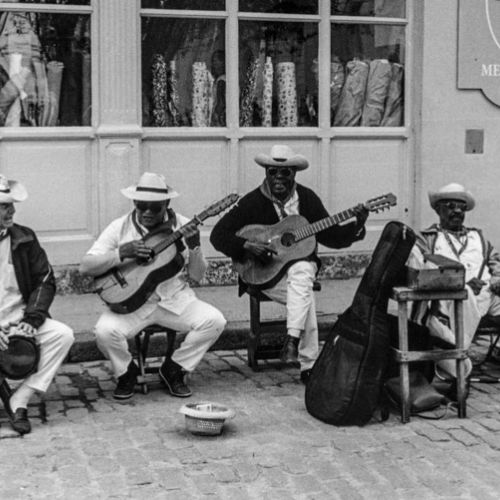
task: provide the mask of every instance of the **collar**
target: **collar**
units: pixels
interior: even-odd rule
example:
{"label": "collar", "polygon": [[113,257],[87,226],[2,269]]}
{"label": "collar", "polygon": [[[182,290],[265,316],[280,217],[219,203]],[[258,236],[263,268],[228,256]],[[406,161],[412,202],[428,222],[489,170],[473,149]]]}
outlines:
{"label": "collar", "polygon": [[266,178],[261,185],[260,188],[261,193],[267,198],[279,206],[285,206],[288,201],[295,195],[297,184],[295,181],[294,184],[289,195],[282,201],[273,196],[270,190],[269,185]]}
{"label": "collar", "polygon": [[[176,213],[169,207],[166,211],[164,221],[161,225],[167,225],[173,232],[173,230],[177,223]],[[143,237],[150,232],[146,227],[139,223],[136,210],[134,209],[131,215],[133,224],[137,230],[141,235]],[[153,231],[157,228],[155,227]]]}
{"label": "collar", "polygon": [[[427,228],[421,231],[423,235],[424,234],[436,234],[440,232],[444,232],[444,231],[438,223],[434,223],[436,224],[433,224]],[[466,235],[468,232],[473,231],[480,231],[478,230],[479,229],[466,227],[464,226],[462,230],[460,232],[446,231],[452,234],[460,235],[461,236]]]}
{"label": "collar", "polygon": [[0,230],[0,241],[1,241],[7,237],[9,233],[8,232],[8,228],[3,228],[5,229]]}

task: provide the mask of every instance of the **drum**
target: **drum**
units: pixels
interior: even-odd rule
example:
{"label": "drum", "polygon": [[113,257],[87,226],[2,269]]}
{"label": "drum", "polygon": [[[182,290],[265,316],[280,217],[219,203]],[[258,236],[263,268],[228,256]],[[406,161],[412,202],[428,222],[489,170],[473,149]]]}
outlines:
{"label": "drum", "polygon": [[36,371],[38,366],[39,358],[39,348],[34,338],[17,335],[10,335],[8,347],[5,351],[0,351],[0,375],[6,378],[14,380],[23,379]]}

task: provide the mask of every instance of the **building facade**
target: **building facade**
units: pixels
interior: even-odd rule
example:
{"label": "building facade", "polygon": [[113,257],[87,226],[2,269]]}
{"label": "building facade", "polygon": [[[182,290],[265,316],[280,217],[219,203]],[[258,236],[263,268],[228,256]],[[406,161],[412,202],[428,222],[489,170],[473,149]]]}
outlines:
{"label": "building facade", "polygon": [[[54,265],[75,265],[105,225],[131,207],[119,189],[135,182],[143,171],[161,172],[181,196],[175,200],[175,209],[189,217],[232,192],[245,193],[262,182],[263,171],[252,159],[277,143],[286,143],[310,159],[311,168],[298,174],[298,181],[316,190],[332,214],[391,191],[398,197],[397,207],[370,215],[367,239],[338,254],[368,255],[387,220],[401,220],[417,228],[435,221],[426,200],[427,190],[452,181],[465,183],[479,200],[470,222],[485,227],[493,237],[500,239],[494,215],[496,197],[498,106],[477,89],[458,82],[460,12],[471,6],[464,0],[91,0],[0,1],[0,172],[24,182],[31,197],[18,207],[18,221],[36,228]],[[202,227],[202,244],[208,257],[220,258],[207,241],[215,219],[208,219]],[[336,253],[322,248],[324,256]]]}

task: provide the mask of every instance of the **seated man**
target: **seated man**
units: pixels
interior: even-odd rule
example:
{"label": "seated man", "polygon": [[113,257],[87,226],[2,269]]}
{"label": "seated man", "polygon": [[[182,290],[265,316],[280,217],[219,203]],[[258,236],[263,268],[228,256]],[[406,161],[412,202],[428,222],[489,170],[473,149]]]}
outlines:
{"label": "seated man", "polygon": [[[439,218],[439,222],[422,231],[410,256],[409,265],[418,268],[423,266],[423,253],[441,255],[464,264],[465,270],[465,278],[468,297],[463,303],[465,348],[469,348],[481,318],[486,315],[496,316],[500,315],[500,298],[497,294],[500,290],[500,255],[484,237],[481,229],[464,227],[465,213],[473,209],[476,204],[472,194],[459,184],[451,183],[429,194],[430,205],[436,212]],[[453,320],[451,312],[451,301],[440,301],[431,307],[425,320],[431,334],[451,346],[455,346],[455,335],[450,327]],[[456,376],[456,360],[440,360],[436,366],[436,373],[439,377],[453,380]],[[425,318],[422,308],[419,309],[417,320]],[[467,374],[472,370],[472,364],[468,359]]]}
{"label": "seated man", "polygon": [[[310,189],[295,182],[296,172],[308,168],[308,162],[305,157],[294,153],[290,147],[282,145],[274,145],[269,155],[260,153],[255,159],[256,163],[265,168],[265,178],[262,184],[242,198],[237,204],[218,221],[211,233],[211,241],[215,248],[236,261],[244,261],[249,255],[265,264],[272,261],[272,249],[270,244],[243,238],[235,234],[242,228],[250,224],[271,225],[292,214],[304,216],[311,224],[329,215],[317,195]],[[261,291],[271,299],[286,305],[287,311],[287,337],[281,352],[281,361],[286,362],[300,361],[301,381],[306,383],[313,365],[318,355],[318,332],[313,285],[320,263],[315,249],[312,254],[308,255],[282,270],[279,281]],[[320,243],[331,248],[343,248],[364,237],[365,233],[364,225],[368,211],[360,204],[356,209],[356,221],[343,225],[334,226],[317,234],[317,238]],[[246,290],[246,284],[240,281],[240,295]]]}
{"label": "seated man", "polygon": [[54,297],[56,288],[54,275],[45,253],[32,229],[13,223],[15,211],[14,203],[23,201],[28,197],[24,185],[0,175],[0,350],[8,350],[9,336],[13,334],[34,337],[40,349],[40,359],[37,371],[25,379],[4,405],[14,430],[20,434],[25,434],[31,432],[31,425],[27,415],[27,408],[31,397],[36,391],[45,392],[48,388],[58,369],[65,358],[74,340],[73,331],[67,326],[50,318],[48,311]]}
{"label": "seated man", "polygon": [[151,255],[151,251],[142,240],[145,235],[163,225],[173,231],[180,230],[183,236],[174,259],[180,258],[180,270],[159,284],[156,289],[139,308],[129,313],[121,314],[108,310],[101,315],[95,327],[98,347],[110,361],[118,382],[113,395],[115,399],[124,400],[133,396],[139,370],[128,350],[127,339],[132,338],[148,325],[157,324],[174,330],[189,333],[171,358],[165,359],[158,374],[172,396],[189,397],[192,393],[184,381],[184,373],[193,371],[210,347],[223,331],[226,321],[221,312],[214,307],[198,299],[188,283],[188,276],[197,281],[203,277],[207,264],[200,247],[200,235],[195,225],[169,207],[170,200],[178,196],[165,182],[164,177],[158,174],[145,172],[141,177],[138,184],[121,190],[124,196],[134,201],[134,209],[111,223],[101,234],[82,260],[80,270],[82,274],[98,276],[123,262],[135,260],[147,260]]}

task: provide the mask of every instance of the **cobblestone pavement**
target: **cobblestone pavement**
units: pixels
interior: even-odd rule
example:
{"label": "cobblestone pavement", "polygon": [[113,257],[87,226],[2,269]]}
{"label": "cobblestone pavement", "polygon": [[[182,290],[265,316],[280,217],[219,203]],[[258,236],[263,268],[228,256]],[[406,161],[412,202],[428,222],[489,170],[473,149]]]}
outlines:
{"label": "cobblestone pavement", "polygon": [[500,494],[500,384],[473,384],[468,404],[468,419],[459,419],[453,414],[437,422],[415,418],[403,426],[395,413],[384,423],[373,422],[364,427],[340,428],[324,424],[309,415],[304,407],[304,388],[299,382],[297,369],[268,366],[256,374],[247,367],[244,351],[218,351],[209,353],[189,381],[195,394],[188,401],[213,401],[228,405],[236,411],[236,418],[225,423],[223,435],[213,437],[194,436],[185,429],[184,416],[177,411],[187,401],[168,396],[158,382],[153,382],[147,395],[137,392],[131,402],[118,404],[110,397],[114,385],[107,362],[92,362],[64,365],[48,393],[29,408],[34,432],[22,438],[13,433],[0,410],[0,499],[164,499],[197,499],[201,498],[232,499],[415,499],[452,498],[497,499]]}

